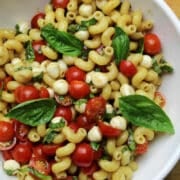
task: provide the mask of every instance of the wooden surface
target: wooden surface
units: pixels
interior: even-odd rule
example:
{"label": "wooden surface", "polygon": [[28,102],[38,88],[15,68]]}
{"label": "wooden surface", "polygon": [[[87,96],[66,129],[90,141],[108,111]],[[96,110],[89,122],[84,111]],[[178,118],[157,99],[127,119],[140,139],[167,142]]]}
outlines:
{"label": "wooden surface", "polygon": [[[180,180],[180,161],[179,161],[170,173],[165,180]],[[180,17],[180,0],[165,0],[167,3],[175,13],[178,17],[179,19]]]}

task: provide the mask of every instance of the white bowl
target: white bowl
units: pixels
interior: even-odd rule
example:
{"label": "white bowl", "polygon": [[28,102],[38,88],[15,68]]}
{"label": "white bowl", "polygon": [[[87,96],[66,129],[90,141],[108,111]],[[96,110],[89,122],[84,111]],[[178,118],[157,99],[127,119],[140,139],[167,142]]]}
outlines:
{"label": "white bowl", "polygon": [[[171,119],[173,124],[176,131],[174,135],[167,135],[167,134],[160,136],[151,144],[148,152],[138,160],[139,165],[139,169],[135,173],[132,180],[159,180],[164,178],[168,174],[175,164],[179,158],[180,154],[180,109],[179,111],[180,103],[180,80],[179,82],[180,73],[180,25],[179,21],[170,9],[163,0],[150,0],[146,1],[142,0],[131,0],[133,9],[141,8],[144,13],[146,17],[153,19],[155,26],[154,31],[159,35],[162,42],[164,57],[171,63],[175,69],[174,73],[165,77],[162,85],[161,90],[165,95],[167,99],[167,103],[165,109],[167,113]],[[9,1],[5,0],[1,0],[0,4],[0,27],[14,27],[15,24],[21,21],[31,20],[32,15],[40,9],[43,9],[44,5],[50,0],[37,1],[21,0],[22,1],[16,0]],[[5,175],[5,174],[0,167],[0,178],[8,180],[9,179],[15,179],[10,177]]]}

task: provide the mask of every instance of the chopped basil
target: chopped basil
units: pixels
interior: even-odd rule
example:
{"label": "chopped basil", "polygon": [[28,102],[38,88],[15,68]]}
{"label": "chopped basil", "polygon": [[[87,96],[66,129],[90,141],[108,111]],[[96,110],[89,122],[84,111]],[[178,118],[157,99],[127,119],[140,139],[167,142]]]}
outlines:
{"label": "chopped basil", "polygon": [[32,67],[22,66],[19,67],[13,70],[15,71],[15,72],[23,70],[27,70],[25,69],[30,70],[32,70]]}
{"label": "chopped basil", "polygon": [[52,143],[52,142],[57,134],[58,134],[56,131],[56,130],[49,128],[46,133],[46,134],[43,139],[43,143],[47,143],[48,144]]}
{"label": "chopped basil", "polygon": [[142,54],[144,50],[144,39],[143,38],[139,40],[138,43],[138,47],[136,51],[136,53],[141,53]]}
{"label": "chopped basil", "polygon": [[130,150],[133,151],[135,150],[136,146],[136,144],[134,138],[132,129],[128,129],[128,131],[129,135],[127,143]]}
{"label": "chopped basil", "polygon": [[71,34],[67,32],[61,31],[60,31],[57,29],[51,24],[48,24],[41,29],[41,34],[43,38],[47,41],[50,47],[54,49],[58,52],[66,55],[75,56],[79,56],[82,54],[83,48],[83,42],[82,42],[77,38]]}
{"label": "chopped basil", "polygon": [[49,98],[50,99],[42,98],[44,99],[39,99],[27,101],[20,104],[19,104],[11,109],[6,115],[8,117],[16,119],[21,122],[27,125],[32,126],[36,126],[40,124],[44,124],[50,121],[52,118],[54,114],[56,107],[55,101],[54,100]]}
{"label": "chopped basil", "polygon": [[33,49],[31,41],[27,41],[25,44],[25,52],[26,60],[31,61],[33,61],[35,58],[34,49]]}
{"label": "chopped basil", "polygon": [[42,71],[41,73],[33,77],[32,80],[34,82],[42,82],[43,78],[43,74],[44,74]]}
{"label": "chopped basil", "polygon": [[98,151],[99,147],[100,147],[100,143],[95,142],[91,142],[90,144],[93,150]]}
{"label": "chopped basil", "polygon": [[86,27],[87,28],[92,25],[95,25],[97,21],[95,18],[92,18],[86,21],[81,21],[81,27]]}
{"label": "chopped basil", "polygon": [[175,132],[172,124],[169,118],[166,114],[155,102],[144,96],[140,95],[128,95],[130,96],[126,96],[120,97],[119,102],[119,107],[122,113],[122,114],[128,121],[137,126],[142,126],[151,129],[155,131],[165,132],[169,133],[173,133]]}
{"label": "chopped basil", "polygon": [[115,27],[115,34],[112,40],[112,46],[114,50],[115,61],[117,65],[119,64],[122,59],[126,59],[128,55],[129,51],[129,40],[130,42],[128,35],[119,27]]}

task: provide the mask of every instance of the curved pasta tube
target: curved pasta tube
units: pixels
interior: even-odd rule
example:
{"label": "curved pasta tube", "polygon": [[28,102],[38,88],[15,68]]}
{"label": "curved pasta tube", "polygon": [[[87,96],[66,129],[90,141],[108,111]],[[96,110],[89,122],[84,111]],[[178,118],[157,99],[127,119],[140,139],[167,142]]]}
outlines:
{"label": "curved pasta tube", "polygon": [[108,27],[103,33],[102,32],[101,41],[104,46],[110,46],[112,43],[112,36],[114,35],[115,31],[114,27]]}
{"label": "curved pasta tube", "polygon": [[9,54],[7,48],[3,46],[0,46],[0,65],[2,65],[6,64],[9,60]]}
{"label": "curved pasta tube", "polygon": [[120,165],[120,161],[112,160],[113,161],[102,159],[98,161],[98,163],[102,170],[106,171],[107,172],[114,172],[118,169]]}
{"label": "curved pasta tube", "polygon": [[107,100],[110,99],[112,90],[111,85],[107,84],[105,85],[107,86],[103,87],[101,94],[102,97]]}
{"label": "curved pasta tube", "polygon": [[119,0],[110,0],[108,1],[106,2],[108,3],[105,3],[102,9],[105,14],[110,15],[111,12],[118,6],[120,6],[118,5],[122,2]]}
{"label": "curved pasta tube", "polygon": [[10,93],[6,91],[2,91],[1,94],[1,99],[6,102],[9,103],[15,103],[15,98],[14,93]]}
{"label": "curved pasta tube", "polygon": [[14,50],[18,53],[19,53],[23,50],[23,46],[18,40],[14,39],[11,39],[7,40],[4,44],[5,47],[10,50]]}
{"label": "curved pasta tube", "polygon": [[61,157],[68,156],[73,153],[73,152],[75,149],[76,145],[73,143],[69,143],[64,146],[59,147],[56,151],[56,156]]}
{"label": "curved pasta tube", "polygon": [[131,5],[129,1],[128,0],[124,0],[121,5],[120,9],[120,13],[123,15],[124,14],[128,14],[130,10]]}
{"label": "curved pasta tube", "polygon": [[98,35],[93,36],[93,39],[90,40],[90,39],[84,41],[84,45],[91,49],[95,49],[99,47],[101,44],[101,37]]}
{"label": "curved pasta tube", "polygon": [[146,142],[147,140],[150,141],[154,139],[154,131],[144,127],[137,127],[134,132],[134,139],[137,144],[142,144]]}
{"label": "curved pasta tube", "polygon": [[80,58],[75,58],[74,60],[74,64],[81,69],[85,71],[89,71],[93,70],[93,69],[95,65],[95,63],[88,58],[88,60],[86,61]]}
{"label": "curved pasta tube", "polygon": [[116,140],[113,138],[109,139],[107,139],[106,150],[108,153],[108,154],[113,155],[113,153],[116,149]]}
{"label": "curved pasta tube", "polygon": [[102,170],[99,170],[93,173],[93,179],[98,180],[103,180],[108,178],[108,173],[106,171]]}
{"label": "curved pasta tube", "polygon": [[111,61],[113,55],[113,51],[114,52],[112,47],[108,46],[104,48],[104,55],[100,55],[97,51],[93,50],[89,52],[88,59],[89,59],[96,64],[101,66],[106,65]]}
{"label": "curved pasta tube", "polygon": [[133,174],[133,172],[131,168],[127,166],[121,166],[116,172],[112,173],[112,180],[118,180],[131,179]]}
{"label": "curved pasta tube", "polygon": [[28,136],[27,136],[30,141],[33,142],[38,142],[40,140],[40,136],[37,132],[36,129],[32,128],[28,133]]}
{"label": "curved pasta tube", "polygon": [[129,135],[128,131],[126,130],[124,131],[123,131],[121,135],[117,138],[116,142],[117,146],[121,146],[122,145],[126,142],[127,142]]}
{"label": "curved pasta tube", "polygon": [[113,61],[107,68],[108,72],[104,73],[107,77],[109,81],[110,81],[114,80],[117,76],[119,72],[117,68],[117,67]]}

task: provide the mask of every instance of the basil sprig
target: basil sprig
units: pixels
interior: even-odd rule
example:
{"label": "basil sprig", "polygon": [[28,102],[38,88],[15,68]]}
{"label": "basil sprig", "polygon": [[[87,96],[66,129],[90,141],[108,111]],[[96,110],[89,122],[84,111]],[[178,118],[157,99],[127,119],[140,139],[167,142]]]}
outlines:
{"label": "basil sprig", "polygon": [[130,42],[128,35],[119,27],[115,27],[115,34],[112,40],[112,46],[114,50],[115,61],[117,65],[119,64],[122,59],[126,59],[128,55],[129,51],[129,40]]}
{"label": "basil sprig", "polygon": [[75,56],[79,56],[82,54],[83,48],[83,42],[82,42],[77,38],[73,35],[67,32],[57,30],[52,24],[48,24],[41,29],[41,34],[44,39],[48,42],[49,46],[58,52],[66,55]]}
{"label": "basil sprig", "polygon": [[155,102],[144,96],[140,95],[130,95],[128,96],[124,96],[119,99],[120,100],[119,103],[120,110],[125,118],[133,124],[137,126],[142,126],[151,129],[155,131],[171,133],[175,133],[173,126],[170,119],[169,118],[166,114]]}
{"label": "basil sprig", "polygon": [[25,52],[26,60],[33,61],[35,58],[34,49],[33,51],[32,42],[31,41],[27,41],[25,44]]}
{"label": "basil sprig", "polygon": [[56,104],[54,100],[49,98],[48,99],[44,98],[42,99],[32,100],[21,103],[11,109],[6,115],[8,117],[16,119],[21,122],[27,125],[32,126],[36,126],[40,124],[44,124],[50,121],[52,118],[54,114],[56,108]]}

